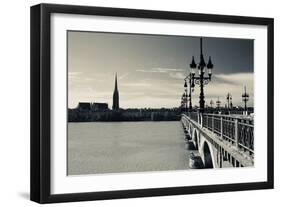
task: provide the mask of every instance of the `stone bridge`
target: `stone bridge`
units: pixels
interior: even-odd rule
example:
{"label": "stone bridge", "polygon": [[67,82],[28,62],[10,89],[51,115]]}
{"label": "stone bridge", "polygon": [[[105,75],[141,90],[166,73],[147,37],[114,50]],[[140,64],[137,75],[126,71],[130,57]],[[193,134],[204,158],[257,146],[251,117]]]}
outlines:
{"label": "stone bridge", "polygon": [[236,115],[203,114],[201,114],[194,112],[182,114],[181,121],[185,132],[188,150],[191,152],[190,157],[190,168],[212,168],[235,167],[246,167],[254,165],[254,122],[253,117],[248,116]]}

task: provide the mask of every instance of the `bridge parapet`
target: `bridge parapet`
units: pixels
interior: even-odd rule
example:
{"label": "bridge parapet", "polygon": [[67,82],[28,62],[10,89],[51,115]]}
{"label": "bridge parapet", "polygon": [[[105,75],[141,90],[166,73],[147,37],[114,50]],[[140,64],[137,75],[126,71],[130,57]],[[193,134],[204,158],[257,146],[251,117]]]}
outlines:
{"label": "bridge parapet", "polygon": [[208,129],[222,138],[230,142],[251,155],[254,154],[254,119],[252,116],[236,115],[231,115],[209,114],[204,114],[202,115],[196,112],[192,112],[184,114],[203,127]]}
{"label": "bridge parapet", "polygon": [[240,148],[251,155],[254,154],[254,121],[253,117],[237,115],[228,115],[208,114],[203,114],[203,127],[204,127],[219,135],[224,139],[234,144],[239,148]]}
{"label": "bridge parapet", "polygon": [[[200,114],[196,112],[192,112],[188,113],[182,114],[182,121],[186,128],[197,129],[203,138],[209,141],[217,150],[218,156],[223,156],[223,158],[217,159],[217,166],[223,167],[224,163],[225,157],[229,157],[228,161],[232,163],[232,166],[252,166],[254,162],[254,120],[252,116],[234,115],[208,114]],[[193,132],[189,131],[192,137]],[[200,144],[200,138],[199,140],[199,146]]]}

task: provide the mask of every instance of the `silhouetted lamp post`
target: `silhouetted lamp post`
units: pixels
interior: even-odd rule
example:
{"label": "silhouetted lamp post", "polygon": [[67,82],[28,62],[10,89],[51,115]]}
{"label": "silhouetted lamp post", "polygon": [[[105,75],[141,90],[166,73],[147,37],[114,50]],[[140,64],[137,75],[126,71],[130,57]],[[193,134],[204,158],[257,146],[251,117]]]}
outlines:
{"label": "silhouetted lamp post", "polygon": [[[192,92],[194,89],[192,87],[192,81],[191,74],[190,74],[183,80],[185,81],[184,86],[186,92],[186,96],[188,103],[189,101],[189,105],[188,107],[190,112],[192,109]],[[189,94],[187,93],[188,89],[187,91],[188,84],[187,86],[187,80],[189,83]]]}
{"label": "silhouetted lamp post", "polygon": [[187,92],[187,84],[185,79],[184,89],[185,87],[185,93],[182,95],[184,95],[185,103],[185,112],[187,112],[187,95],[188,97]]}
{"label": "silhouetted lamp post", "polygon": [[181,111],[182,111],[184,104],[183,95],[181,98],[181,102],[180,107]]}
{"label": "silhouetted lamp post", "polygon": [[213,108],[213,104],[214,104],[213,100],[211,100],[210,103],[211,108]]}
{"label": "silhouetted lamp post", "polygon": [[[203,54],[202,49],[202,38],[200,38],[200,61],[197,66],[196,62],[195,64],[194,56],[192,56],[192,61],[190,65],[191,70],[192,88],[194,88],[197,83],[200,87],[199,103],[200,107],[199,109],[200,113],[203,113],[204,111],[205,100],[204,93],[204,85],[208,84],[211,80],[213,65],[212,60],[211,62],[211,58],[209,55],[209,60],[207,65],[206,65]],[[208,76],[204,76],[206,66],[208,70]],[[195,70],[196,66],[198,70],[198,76],[195,76]]]}
{"label": "silhouetted lamp post", "polygon": [[227,93],[226,100],[227,98],[227,103],[228,105],[227,106],[229,110],[231,107],[230,108],[232,100],[232,95],[229,93]]}
{"label": "silhouetted lamp post", "polygon": [[185,112],[187,112],[187,90],[186,88],[184,95],[183,93],[184,99],[184,104]]}
{"label": "silhouetted lamp post", "polygon": [[216,102],[216,103],[218,110],[220,109],[221,101],[219,100],[219,96],[218,99]]}
{"label": "silhouetted lamp post", "polygon": [[187,97],[186,93],[184,93],[182,94],[181,103],[181,108],[184,109],[185,113],[187,110]]}
{"label": "silhouetted lamp post", "polygon": [[246,115],[247,113],[247,103],[249,100],[249,95],[246,91],[246,86],[244,86],[244,93],[242,95],[242,100],[244,103],[244,105],[245,109],[244,107],[245,113]]}

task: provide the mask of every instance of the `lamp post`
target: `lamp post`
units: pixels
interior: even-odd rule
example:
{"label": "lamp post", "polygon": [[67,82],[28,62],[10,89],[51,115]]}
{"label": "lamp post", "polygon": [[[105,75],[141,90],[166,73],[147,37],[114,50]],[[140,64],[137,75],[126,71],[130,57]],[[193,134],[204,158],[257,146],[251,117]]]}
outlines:
{"label": "lamp post", "polygon": [[214,104],[213,100],[210,101],[211,108],[213,108],[213,104]]}
{"label": "lamp post", "polygon": [[220,109],[221,101],[219,100],[219,96],[218,99],[216,102],[216,103],[218,110]]}
{"label": "lamp post", "polygon": [[187,112],[187,91],[186,89],[184,95],[183,93],[184,99],[184,104],[185,112]]}
{"label": "lamp post", "polygon": [[214,102],[211,98],[210,103],[211,109],[211,113],[214,113],[214,108],[213,110]]}
{"label": "lamp post", "polygon": [[228,92],[226,97],[227,101],[227,107],[229,115],[230,113],[230,109],[232,108],[231,104],[232,106],[232,95],[229,93]]}
{"label": "lamp post", "polygon": [[186,91],[182,94],[181,103],[181,108],[185,111],[183,112],[187,112],[187,96]]}
{"label": "lamp post", "polygon": [[229,93],[228,92],[226,97],[227,101],[227,108],[230,109],[230,104],[232,99],[232,95]]}
{"label": "lamp post", "polygon": [[184,106],[184,96],[182,94],[181,101],[181,110],[183,110]]}
{"label": "lamp post", "polygon": [[[199,108],[200,113],[203,113],[204,111],[205,100],[204,91],[204,85],[208,84],[211,80],[213,65],[212,60],[211,62],[211,58],[209,55],[209,60],[207,65],[206,65],[203,54],[202,49],[202,38],[200,38],[200,61],[197,66],[196,62],[195,64],[194,56],[192,56],[192,61],[190,65],[191,71],[191,75],[192,83],[191,85],[193,89],[197,83],[200,87],[199,103],[200,109]],[[206,77],[204,76],[205,72],[205,67],[207,67],[208,71],[208,76]],[[196,66],[198,69],[198,76],[195,76],[195,70]]]}
{"label": "lamp post", "polygon": [[[186,92],[186,96],[188,103],[189,101],[189,107],[188,105],[189,111],[192,111],[192,93],[194,89],[192,87],[192,82],[191,73],[183,80],[185,81],[184,86]],[[188,80],[189,89],[189,93],[187,93],[188,90],[187,89],[188,85],[187,87],[187,82]]]}
{"label": "lamp post", "polygon": [[185,92],[183,95],[185,99],[185,112],[187,112],[187,84],[185,79],[184,87],[185,89],[184,88]]}
{"label": "lamp post", "polygon": [[244,86],[244,93],[242,95],[242,100],[244,103],[245,116],[246,114],[247,116],[247,103],[249,100],[249,95],[246,91],[246,86]]}

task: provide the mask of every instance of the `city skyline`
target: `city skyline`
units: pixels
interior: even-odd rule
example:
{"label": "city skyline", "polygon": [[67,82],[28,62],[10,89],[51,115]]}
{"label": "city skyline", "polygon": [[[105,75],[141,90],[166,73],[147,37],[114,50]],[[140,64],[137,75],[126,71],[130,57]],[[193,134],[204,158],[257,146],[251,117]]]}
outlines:
{"label": "city skyline", "polygon": [[[180,98],[184,91],[183,85],[185,76],[189,73],[189,65],[193,55],[198,64],[199,58],[199,37],[167,36],[131,34],[101,33],[68,31],[68,86],[69,90],[68,103],[68,108],[75,108],[79,102],[105,102],[112,107],[112,96],[114,88],[114,77],[117,72],[118,76],[118,83],[120,102],[120,108],[167,108],[178,107],[180,104]],[[206,62],[209,55],[212,56],[214,67],[212,81],[205,87],[206,105],[209,105],[211,98],[215,103],[219,96],[223,107],[226,102],[226,96],[228,92],[232,94],[232,99],[233,105],[243,105],[241,96],[246,85],[250,98],[247,106],[253,106],[253,81],[253,40],[216,38],[203,38],[203,51]],[[198,104],[199,88],[197,84],[195,88],[192,99],[194,106]]]}

